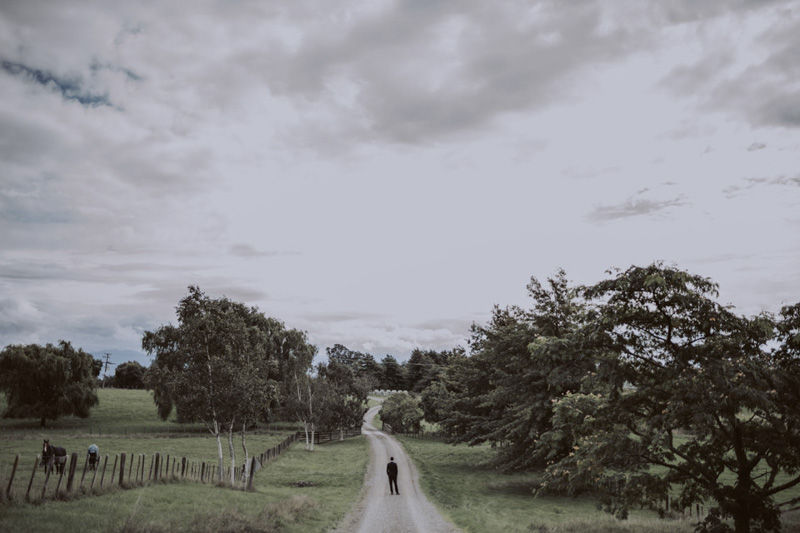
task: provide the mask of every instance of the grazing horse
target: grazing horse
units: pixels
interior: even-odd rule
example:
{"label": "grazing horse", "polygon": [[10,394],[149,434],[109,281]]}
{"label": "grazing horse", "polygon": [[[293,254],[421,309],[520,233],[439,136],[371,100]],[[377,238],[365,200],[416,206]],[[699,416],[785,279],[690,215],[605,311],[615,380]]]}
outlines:
{"label": "grazing horse", "polygon": [[44,439],[40,466],[45,466],[48,471],[51,471],[54,464],[57,472],[61,474],[64,471],[67,459],[67,453],[65,448],[50,445],[48,439]]}

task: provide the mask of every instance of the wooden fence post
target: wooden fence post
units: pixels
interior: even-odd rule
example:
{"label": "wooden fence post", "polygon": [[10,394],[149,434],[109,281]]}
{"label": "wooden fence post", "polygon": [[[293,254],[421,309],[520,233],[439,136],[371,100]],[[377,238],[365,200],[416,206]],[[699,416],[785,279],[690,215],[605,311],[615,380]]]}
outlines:
{"label": "wooden fence post", "polygon": [[180,475],[181,479],[185,479],[186,465],[186,458],[182,456]]}
{"label": "wooden fence post", "polygon": [[154,455],[151,459],[148,477],[148,482],[152,480],[153,476],[153,469],[155,456]]}
{"label": "wooden fence post", "polygon": [[126,454],[127,453],[123,452],[120,455],[120,473],[119,480],[118,482],[120,487],[122,487],[124,482],[124,474],[126,458]]}
{"label": "wooden fence post", "polygon": [[109,455],[107,453],[104,457],[102,475],[101,473],[100,488],[102,489],[104,481],[107,465]]}
{"label": "wooden fence post", "polygon": [[18,453],[15,458],[14,464],[13,466],[11,475],[7,486],[6,493],[6,498],[10,500],[10,495],[13,481],[15,476],[20,456]]}
{"label": "wooden fence post", "polygon": [[154,474],[153,481],[156,482],[158,481],[160,469],[160,453],[156,452],[154,456]]}
{"label": "wooden fence post", "polygon": [[37,455],[32,472],[27,490],[25,496],[26,500],[29,500],[29,496],[32,486],[32,485],[41,457],[40,455]]}
{"label": "wooden fence post", "polygon": [[79,486],[79,489],[82,489],[88,467],[88,453],[84,464],[84,468],[82,474]]}
{"label": "wooden fence post", "polygon": [[46,464],[45,467],[45,478],[42,490],[41,497],[43,499],[44,499],[46,490],[52,470],[52,469],[53,468]]}
{"label": "wooden fence post", "polygon": [[100,458],[98,455],[97,459],[93,473],[92,481],[90,485],[90,489],[93,489],[94,484],[96,480],[99,468],[99,462]]}
{"label": "wooden fence post", "polygon": [[247,482],[247,488],[246,486],[247,491],[252,491],[253,489],[253,481],[256,462],[256,460],[255,455],[251,460],[249,472],[249,476]]}
{"label": "wooden fence post", "polygon": [[110,480],[110,484],[113,485],[114,483],[115,475],[118,462],[119,458],[119,454],[115,454],[114,464],[112,470],[112,472]]}
{"label": "wooden fence post", "polygon": [[144,484],[145,482],[144,476],[146,463],[146,454],[142,453],[144,454],[140,454],[141,458],[141,483]]}
{"label": "wooden fence post", "polygon": [[73,452],[70,460],[69,471],[66,490],[69,492],[72,490],[73,482],[77,464],[78,458],[78,452]]}
{"label": "wooden fence post", "polygon": [[58,494],[64,475],[64,473],[67,468],[67,464],[65,463],[62,467],[59,472],[59,477],[56,488],[55,493]]}
{"label": "wooden fence post", "polygon": [[134,461],[133,459],[133,455],[131,455],[130,460],[128,476],[129,483],[130,483],[131,475]]}

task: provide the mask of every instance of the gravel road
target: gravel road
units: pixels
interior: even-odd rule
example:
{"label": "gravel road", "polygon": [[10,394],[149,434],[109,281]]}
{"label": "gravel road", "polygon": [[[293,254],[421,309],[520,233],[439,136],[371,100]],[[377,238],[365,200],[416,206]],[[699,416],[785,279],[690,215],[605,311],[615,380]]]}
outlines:
{"label": "gravel road", "polygon": [[[370,460],[365,480],[365,489],[361,500],[333,533],[459,533],[458,529],[442,517],[437,510],[421,491],[417,472],[399,442],[389,435],[377,429],[370,423],[381,406],[374,406],[366,413],[363,431],[370,444]],[[390,457],[394,457],[399,469],[398,482],[399,495],[390,495],[386,466]]]}

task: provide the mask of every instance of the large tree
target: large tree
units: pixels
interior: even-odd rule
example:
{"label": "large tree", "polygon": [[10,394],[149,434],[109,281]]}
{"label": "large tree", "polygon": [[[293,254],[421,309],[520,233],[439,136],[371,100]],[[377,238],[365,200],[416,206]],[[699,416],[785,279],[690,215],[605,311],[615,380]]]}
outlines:
{"label": "large tree", "polygon": [[61,341],[56,347],[51,344],[41,346],[36,344],[7,346],[0,353],[0,388],[6,395],[7,407],[3,414],[3,418],[39,418],[43,428],[46,420],[72,415],[84,418],[89,417],[90,409],[99,403],[96,391],[96,383],[93,376],[94,360],[92,356],[81,349],[74,349],[69,342]]}
{"label": "large tree", "polygon": [[732,519],[736,533],[779,531],[779,509],[796,505],[797,498],[776,499],[785,491],[800,484],[800,372],[800,314],[797,306],[785,308],[777,327],[771,316],[742,317],[716,302],[717,286],[711,280],[656,263],[647,267],[633,267],[586,289],[585,296],[598,302],[595,313],[588,326],[576,334],[582,344],[594,347],[599,363],[596,371],[586,373],[583,392],[563,396],[555,407],[554,433],[571,438],[572,454],[549,467],[545,488],[596,491],[611,482],[620,489],[607,497],[608,509],[624,517],[632,504],[653,506],[669,492],[678,491],[678,507],[712,500],[716,505],[699,529],[718,532],[730,531],[725,519]]}
{"label": "large tree", "polygon": [[304,333],[286,329],[280,321],[265,316],[257,309],[225,298],[211,299],[196,287],[190,286],[188,295],[181,300],[177,308],[178,326],[165,325],[152,332],[145,332],[142,343],[143,349],[155,357],[147,375],[148,386],[154,391],[154,399],[162,419],[168,418],[174,406],[179,422],[202,421],[217,440],[220,476],[223,469],[222,433],[227,433],[232,467],[236,464],[233,437],[233,429],[243,429],[265,415],[278,393],[280,380],[290,371],[310,364],[316,349],[307,343]]}
{"label": "large tree", "polygon": [[[584,375],[594,367],[593,353],[571,343],[570,336],[584,320],[584,305],[562,271],[558,271],[544,286],[533,277],[527,289],[535,305],[529,310],[516,306],[504,308],[495,307],[490,322],[485,326],[473,325],[470,358],[453,358],[446,371],[423,394],[423,406],[440,424],[451,442],[475,445],[487,442],[497,447],[496,464],[503,471],[518,471],[545,463],[568,453],[566,440],[552,434],[552,401],[568,391],[578,391]],[[540,440],[546,435],[550,439],[545,447]]]}

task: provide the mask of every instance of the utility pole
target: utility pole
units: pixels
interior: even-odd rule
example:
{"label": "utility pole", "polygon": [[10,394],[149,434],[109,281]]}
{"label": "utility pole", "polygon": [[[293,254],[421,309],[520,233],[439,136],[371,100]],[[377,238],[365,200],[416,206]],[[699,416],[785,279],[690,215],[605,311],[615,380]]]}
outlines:
{"label": "utility pole", "polygon": [[107,372],[109,364],[113,365],[116,363],[110,363],[109,361],[110,353],[104,353],[105,357],[104,374],[103,379],[103,383],[102,388],[105,388]]}

